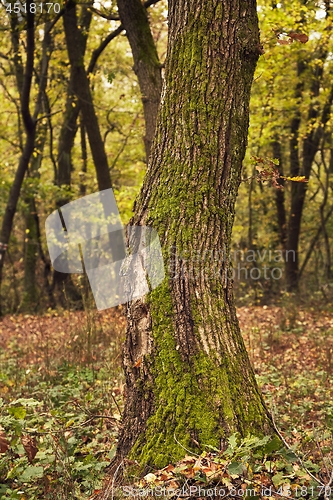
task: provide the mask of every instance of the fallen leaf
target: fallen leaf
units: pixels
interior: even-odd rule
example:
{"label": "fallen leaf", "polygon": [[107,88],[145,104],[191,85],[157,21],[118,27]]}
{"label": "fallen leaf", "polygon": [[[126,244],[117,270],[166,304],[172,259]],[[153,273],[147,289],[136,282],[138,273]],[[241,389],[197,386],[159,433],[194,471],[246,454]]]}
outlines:
{"label": "fallen leaf", "polygon": [[5,433],[2,427],[0,427],[0,453],[4,453],[8,450],[10,446]]}
{"label": "fallen leaf", "polygon": [[148,473],[145,477],[144,475],[144,479],[149,483],[156,481],[157,477],[156,475],[152,473]]}
{"label": "fallen leaf", "polygon": [[29,462],[32,463],[38,451],[38,448],[36,444],[36,440],[35,437],[27,436],[22,436],[21,439],[22,444],[26,452]]}

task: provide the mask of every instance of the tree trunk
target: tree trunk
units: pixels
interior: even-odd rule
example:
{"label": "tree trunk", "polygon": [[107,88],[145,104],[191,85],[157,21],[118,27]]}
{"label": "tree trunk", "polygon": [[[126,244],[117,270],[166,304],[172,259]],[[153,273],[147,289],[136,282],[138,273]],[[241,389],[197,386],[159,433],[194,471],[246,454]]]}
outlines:
{"label": "tree trunk", "polygon": [[[286,248],[287,226],[286,219],[285,200],[285,196],[283,188],[285,183],[283,178],[280,178],[278,182],[282,188],[276,190],[275,199],[277,214],[279,237],[280,242],[284,255]],[[277,137],[272,144],[273,153],[273,157],[279,160],[279,172],[280,176],[284,176],[283,165],[283,161],[281,148],[281,144]]]}
{"label": "tree trunk", "polygon": [[82,36],[77,23],[76,4],[71,0],[67,4],[67,8],[63,17],[67,50],[72,70],[74,74],[73,81],[73,92],[77,97],[79,101],[84,123],[86,129],[96,171],[99,190],[103,190],[111,188],[111,181],[107,157],[104,146],[97,117],[94,106],[90,88],[89,80],[84,67],[84,54]]}
{"label": "tree trunk", "polygon": [[219,447],[231,432],[262,434],[271,430],[271,422],[258,388],[240,332],[233,299],[229,255],[235,203],[239,185],[247,138],[250,90],[260,47],[255,0],[214,0],[204,3],[199,0],[169,0],[169,37],[166,70],[166,81],[150,163],[132,224],[151,225],[158,231],[164,254],[166,277],[161,285],[144,298],[130,303],[128,309],[128,327],[124,350],[124,363],[127,391],[122,430],[119,437],[118,458],[129,456],[144,465],[163,466],[170,461],[175,461],[186,454],[185,448],[196,451],[210,445]]}
{"label": "tree trunk", "polygon": [[[28,0],[27,9],[26,62],[24,72],[20,64],[20,56],[17,52],[18,48],[18,25],[12,22],[12,42],[14,54],[18,57],[13,61],[17,64],[16,71],[16,76],[18,88],[20,94],[21,112],[24,124],[26,135],[26,139],[24,147],[10,192],[3,219],[0,235],[0,288],[1,288],[3,269],[6,249],[8,245],[21,188],[34,149],[34,145],[36,130],[36,121],[40,108],[42,93],[45,91],[47,79],[47,71],[50,54],[47,51],[50,41],[50,36],[45,34],[43,42],[43,54],[41,67],[39,93],[37,98],[33,117],[30,111],[30,96],[34,66],[35,35],[34,24],[34,14],[30,12],[30,6],[31,0]],[[0,315],[2,314],[1,303],[1,294],[0,297]]]}
{"label": "tree trunk", "polygon": [[[305,199],[307,190],[307,183],[293,183],[291,191],[291,206],[288,227],[286,253],[286,273],[287,289],[290,291],[297,290],[299,283],[299,258],[298,254],[299,248],[299,241],[301,229],[301,224]],[[319,119],[319,124],[315,130],[312,129],[305,137],[303,141],[302,164],[302,171],[299,167],[298,152],[297,157],[298,168],[293,167],[295,164],[291,155],[291,176],[304,175],[308,180],[311,173],[311,169],[315,156],[319,149],[320,143],[323,136],[325,127],[328,121],[333,101],[333,86],[328,98],[323,107],[321,115]],[[309,123],[314,118],[312,106],[310,108],[308,118]],[[315,118],[320,114],[316,111]]]}
{"label": "tree trunk", "polygon": [[[322,83],[326,59],[328,54],[327,44],[319,47],[317,58],[317,63],[312,69],[311,92],[311,100],[306,118],[306,122],[313,125],[306,134],[302,141],[302,154],[300,162],[299,147],[299,131],[301,120],[300,108],[298,107],[291,124],[290,157],[290,174],[292,177],[302,175],[309,179],[314,158],[319,149],[320,143],[324,133],[325,127],[330,117],[333,100],[333,85],[328,96],[322,107],[318,107],[318,100],[322,87]],[[294,291],[298,290],[299,280],[299,243],[304,204],[307,190],[307,183],[292,183],[291,192],[291,205],[288,222],[286,245],[286,260],[285,262],[287,290]],[[306,59],[298,61],[297,72],[298,83],[296,87],[295,97],[302,103],[304,88],[304,74],[309,68],[308,61]]]}
{"label": "tree trunk", "polygon": [[[76,66],[71,64],[69,81],[67,90],[66,105],[64,119],[60,132],[58,144],[57,169],[57,176],[56,181],[57,185],[70,188],[71,184],[71,177],[73,169],[72,158],[72,151],[78,126],[77,121],[80,110],[80,102],[76,94],[76,90],[78,87]],[[82,305],[82,297],[69,275],[53,269],[53,288],[58,290],[58,298],[62,306],[66,308],[68,298],[71,303],[76,303],[76,307]],[[86,50],[87,42],[87,34],[89,31],[92,15],[90,11],[84,6],[79,24],[81,28],[76,27],[75,37],[77,48],[80,53],[81,60],[83,61]],[[70,202],[69,196],[63,196],[57,203],[57,209]]]}
{"label": "tree trunk", "polygon": [[[27,206],[27,212],[25,218],[25,228],[24,261],[24,273],[23,296],[20,309],[22,311],[36,311],[39,302],[38,291],[36,280],[36,270],[38,259],[38,232],[36,222],[36,209],[35,196],[33,192],[29,192],[25,198],[25,202]],[[42,123],[39,132],[36,133],[35,144],[36,155],[33,155],[30,162],[29,177],[37,180],[40,176],[38,171],[42,162],[44,149],[46,141],[47,125]]]}
{"label": "tree trunk", "polygon": [[118,8],[122,24],[126,30],[127,37],[131,46],[134,62],[134,70],[137,76],[142,96],[146,134],[144,139],[146,152],[147,162],[149,158],[152,142],[155,134],[157,114],[159,106],[162,87],[161,66],[154,41],[151,32],[146,9],[140,0],[117,0]]}

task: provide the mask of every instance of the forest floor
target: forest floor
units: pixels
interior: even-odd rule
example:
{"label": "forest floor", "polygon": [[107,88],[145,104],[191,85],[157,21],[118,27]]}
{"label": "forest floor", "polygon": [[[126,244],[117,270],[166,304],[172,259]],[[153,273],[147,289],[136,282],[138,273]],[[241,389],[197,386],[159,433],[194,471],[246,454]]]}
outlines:
{"label": "forest floor", "polygon": [[[3,317],[0,324],[0,499],[37,500],[41,499],[60,500],[92,498],[102,485],[104,473],[114,454],[123,400],[123,377],[121,367],[121,345],[124,335],[125,321],[121,307],[102,312],[50,312],[44,316],[21,315]],[[332,469],[333,423],[333,311],[316,305],[311,308],[291,304],[286,308],[268,306],[239,307],[238,314],[241,328],[248,352],[267,405],[273,415],[275,424],[288,444],[293,459],[300,452],[306,472],[297,472],[300,467],[294,464],[291,469],[283,460],[265,461],[264,472],[269,467],[273,483],[268,482],[259,466],[258,472],[262,482],[285,488],[286,477],[298,476],[297,488],[292,497],[306,497],[321,498],[319,493],[310,492],[312,474],[324,484],[329,483],[327,477]],[[216,463],[206,455],[200,463],[190,456],[179,467],[186,482],[199,474],[209,476],[209,471],[216,471]],[[245,455],[237,452],[237,440],[229,443],[229,472],[234,479],[241,477],[240,468]],[[175,477],[175,467],[149,476],[158,485]],[[258,448],[258,441],[239,445],[248,453]],[[142,486],[149,484],[143,480]]]}

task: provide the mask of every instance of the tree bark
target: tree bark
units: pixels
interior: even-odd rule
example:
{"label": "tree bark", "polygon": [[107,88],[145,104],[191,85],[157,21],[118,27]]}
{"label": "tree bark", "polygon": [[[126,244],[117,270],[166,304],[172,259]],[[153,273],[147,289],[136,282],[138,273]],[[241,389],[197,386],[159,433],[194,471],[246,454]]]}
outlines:
{"label": "tree bark", "polygon": [[[27,207],[27,211],[25,215],[25,226],[24,259],[24,271],[23,296],[20,307],[20,311],[36,311],[39,302],[38,291],[36,280],[36,270],[38,258],[38,232],[36,222],[36,209],[35,196],[33,192],[29,192],[25,198],[25,202]],[[40,175],[38,171],[41,165],[46,141],[47,125],[42,123],[38,132],[36,132],[35,145],[36,155],[32,156],[30,163],[29,174],[30,179],[38,179]]]}
{"label": "tree bark", "polygon": [[117,455],[120,459],[128,455],[143,465],[163,466],[184,456],[185,448],[195,451],[209,445],[220,447],[228,435],[233,432],[261,434],[272,430],[270,419],[257,386],[239,328],[232,291],[231,264],[228,259],[236,200],[247,139],[250,91],[257,60],[261,51],[255,0],[214,0],[204,3],[198,0],[169,0],[169,37],[164,90],[150,162],[142,190],[136,204],[136,213],[131,224],[151,225],[158,231],[163,249],[166,275],[162,284],[143,299],[132,301],[128,307],[128,325],[124,351],[124,363],[127,395]]}
{"label": "tree bark", "polygon": [[161,66],[150,28],[147,12],[145,7],[140,0],[117,0],[119,14],[130,44],[134,61],[134,70],[137,76],[142,96],[146,134],[144,139],[147,161],[148,161],[156,127],[157,114],[159,106],[162,87]]}

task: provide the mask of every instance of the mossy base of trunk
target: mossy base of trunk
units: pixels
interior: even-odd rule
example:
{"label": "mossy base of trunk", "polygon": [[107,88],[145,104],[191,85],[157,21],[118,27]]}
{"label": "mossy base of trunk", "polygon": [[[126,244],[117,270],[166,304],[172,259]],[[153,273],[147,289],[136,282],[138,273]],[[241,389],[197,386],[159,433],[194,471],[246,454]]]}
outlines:
{"label": "mossy base of trunk", "polygon": [[[184,346],[179,345],[174,330],[172,315],[173,308],[171,295],[167,280],[161,286],[150,294],[147,307],[151,316],[152,332],[152,350],[140,359],[140,366],[127,368],[136,372],[135,404],[131,411],[131,415],[141,411],[136,405],[138,400],[152,400],[150,414],[130,452],[129,458],[138,461],[142,467],[151,466],[161,468],[170,463],[175,463],[189,452],[200,453],[207,447],[222,448],[227,437],[237,431],[242,437],[248,434],[259,435],[272,432],[272,425],[255,381],[238,327],[238,322],[233,326],[235,335],[239,335],[237,345],[229,341],[229,349],[223,352],[211,349],[207,350],[199,350],[190,357],[186,356]],[[226,323],[222,310],[218,335],[226,331]],[[199,342],[199,335],[194,333],[193,343]],[[125,421],[125,430],[127,425],[131,426],[131,420]],[[126,404],[131,404],[131,395]]]}

